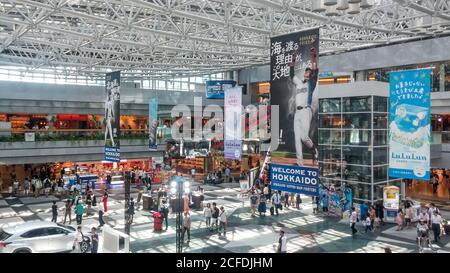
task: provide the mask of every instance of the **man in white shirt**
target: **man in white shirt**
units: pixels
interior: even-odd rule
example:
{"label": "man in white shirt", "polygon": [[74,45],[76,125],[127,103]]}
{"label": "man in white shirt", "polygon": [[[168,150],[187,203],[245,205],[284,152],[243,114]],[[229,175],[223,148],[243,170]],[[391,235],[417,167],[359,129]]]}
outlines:
{"label": "man in white shirt", "polygon": [[286,253],[287,251],[287,239],[283,230],[280,230],[279,234],[280,234],[279,240],[278,241],[278,245],[277,252],[280,253]]}
{"label": "man in white shirt", "polygon": [[221,234],[222,229],[223,231],[223,235],[226,236],[226,230],[227,220],[227,216],[223,206],[220,207],[219,222],[219,237]]}
{"label": "man in white shirt", "polygon": [[440,238],[440,225],[442,221],[442,217],[439,215],[437,211],[434,211],[432,216],[431,217],[431,224],[434,236],[434,242],[437,243],[439,242]]}
{"label": "man in white shirt", "polygon": [[182,230],[182,234],[181,239],[183,243],[184,241],[184,235],[187,231],[188,237],[188,242],[190,241],[190,237],[191,219],[189,214],[186,210],[184,213],[184,216],[182,220],[182,225],[183,223]]}
{"label": "man in white shirt", "polygon": [[357,229],[355,227],[357,220],[357,213],[354,207],[352,207],[351,210],[352,211],[350,215],[350,226],[352,231],[352,235],[355,235],[357,233]]}
{"label": "man in white shirt", "polygon": [[423,210],[422,211],[419,216],[419,220],[428,225],[429,221],[429,216],[427,212],[428,211]]}
{"label": "man in white shirt", "polygon": [[275,191],[275,192],[272,196],[271,200],[275,210],[276,214],[279,215],[278,209],[281,207],[281,196],[279,192],[280,191]]}

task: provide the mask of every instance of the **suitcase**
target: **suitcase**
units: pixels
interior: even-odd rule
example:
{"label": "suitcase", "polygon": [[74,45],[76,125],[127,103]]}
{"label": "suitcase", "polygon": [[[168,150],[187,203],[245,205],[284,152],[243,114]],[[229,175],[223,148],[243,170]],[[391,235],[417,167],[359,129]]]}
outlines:
{"label": "suitcase", "polygon": [[273,215],[274,215],[274,208],[272,205],[270,208],[270,214]]}

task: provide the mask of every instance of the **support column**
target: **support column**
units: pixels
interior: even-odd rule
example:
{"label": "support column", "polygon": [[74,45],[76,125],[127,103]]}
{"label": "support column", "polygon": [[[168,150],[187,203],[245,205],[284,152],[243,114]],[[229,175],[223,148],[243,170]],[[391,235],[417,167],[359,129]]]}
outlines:
{"label": "support column", "polygon": [[440,68],[439,81],[439,92],[443,92],[447,91],[445,89],[445,64],[440,64]]}

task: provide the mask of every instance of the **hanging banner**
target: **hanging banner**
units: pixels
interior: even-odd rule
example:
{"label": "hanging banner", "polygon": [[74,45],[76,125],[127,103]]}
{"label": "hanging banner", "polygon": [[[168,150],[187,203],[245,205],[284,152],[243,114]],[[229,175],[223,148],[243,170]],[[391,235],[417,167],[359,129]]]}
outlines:
{"label": "hanging banner", "polygon": [[290,192],[303,194],[311,196],[319,196],[319,181],[318,170],[315,168],[311,168],[292,166],[281,165],[275,164],[270,164],[270,184],[272,190],[277,190],[286,192]]}
{"label": "hanging banner", "polygon": [[431,70],[427,69],[421,69],[417,70],[390,72],[390,115],[389,138],[390,151],[389,154],[389,177],[425,180],[430,180],[430,146],[431,138],[430,115]]}
{"label": "hanging banner", "polygon": [[118,72],[106,73],[105,94],[105,114],[104,118],[105,126],[105,138],[104,157],[105,161],[116,162],[120,162],[120,71],[116,71]]}
{"label": "hanging banner", "polygon": [[157,149],[157,139],[158,119],[157,115],[158,109],[158,99],[156,98],[152,98],[149,103],[149,150],[152,151],[156,151]]}
{"label": "hanging banner", "polygon": [[205,86],[206,84],[206,98],[209,99],[224,99],[224,96],[225,90],[236,86],[236,81],[230,80],[208,80],[210,81],[206,81]]}
{"label": "hanging banner", "polygon": [[270,67],[271,75],[270,89],[271,97],[271,105],[279,105],[279,145],[277,150],[271,152],[272,162],[289,165],[317,167],[318,154],[317,147],[318,139],[317,135],[318,107],[317,85],[319,72],[318,65],[319,43],[319,28],[304,31],[271,38],[271,63]]}
{"label": "hanging banner", "polygon": [[224,156],[226,159],[239,160],[241,159],[242,143],[241,129],[242,129],[241,119],[242,111],[242,87],[236,87],[230,88],[225,91],[225,98],[224,102],[225,110],[225,127],[224,136],[225,134],[224,143]]}

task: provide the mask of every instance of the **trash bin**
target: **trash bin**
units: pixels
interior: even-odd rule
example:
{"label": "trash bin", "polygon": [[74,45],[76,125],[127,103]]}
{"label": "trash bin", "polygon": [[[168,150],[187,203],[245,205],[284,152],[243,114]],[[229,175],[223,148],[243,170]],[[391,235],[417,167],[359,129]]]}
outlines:
{"label": "trash bin", "polygon": [[163,215],[161,213],[157,212],[156,211],[153,215],[154,221],[154,231],[162,231],[163,219]]}

